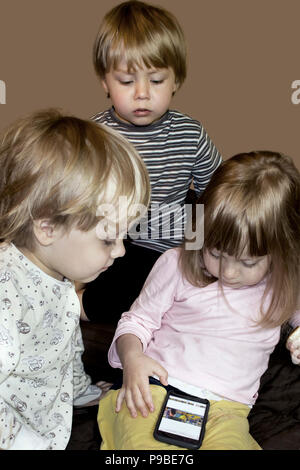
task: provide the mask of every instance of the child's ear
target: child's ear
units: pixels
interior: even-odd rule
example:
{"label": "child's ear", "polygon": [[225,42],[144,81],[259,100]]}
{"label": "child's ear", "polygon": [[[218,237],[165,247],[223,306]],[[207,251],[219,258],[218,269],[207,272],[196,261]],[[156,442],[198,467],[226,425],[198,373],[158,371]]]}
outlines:
{"label": "child's ear", "polygon": [[108,88],[105,78],[101,80],[102,85],[107,96],[107,98],[110,98],[109,88]]}
{"label": "child's ear", "polygon": [[174,84],[173,91],[172,95],[174,96],[177,90],[179,89],[180,85],[178,81],[177,80]]}
{"label": "child's ear", "polygon": [[34,234],[39,243],[44,246],[48,246],[52,244],[55,240],[57,237],[57,229],[56,229],[54,224],[48,219],[37,219],[39,220],[34,220],[33,224],[33,228]]}
{"label": "child's ear", "polygon": [[106,79],[105,78],[101,80],[101,83],[103,87],[106,94],[109,94],[109,90],[106,82]]}

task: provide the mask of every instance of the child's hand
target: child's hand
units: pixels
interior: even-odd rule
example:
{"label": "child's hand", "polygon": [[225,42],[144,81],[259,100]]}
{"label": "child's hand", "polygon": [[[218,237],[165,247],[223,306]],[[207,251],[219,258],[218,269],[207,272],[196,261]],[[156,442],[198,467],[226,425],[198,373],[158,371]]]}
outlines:
{"label": "child's hand", "polygon": [[104,381],[100,381],[95,384],[101,389],[102,393],[100,397],[100,400],[102,400],[106,395],[110,389],[113,384]]}
{"label": "child's hand", "polygon": [[100,400],[106,395],[112,385],[112,383],[104,382],[105,381],[100,381],[93,385],[92,386],[95,393],[95,390],[96,386],[100,389],[99,392],[99,394],[101,389],[101,395],[94,399],[81,405],[77,405],[77,407],[87,407],[91,406],[98,405]]}
{"label": "child's hand", "polygon": [[130,413],[133,418],[137,417],[137,409],[141,413],[143,417],[147,417],[149,412],[154,412],[154,407],[149,385],[149,376],[158,376],[160,381],[163,385],[168,385],[167,381],[168,373],[158,362],[142,353],[130,358],[124,366],[123,381],[123,385],[118,395],[116,405],[116,412],[119,412],[124,399]]}
{"label": "child's hand", "polygon": [[300,327],[297,327],[290,335],[287,340],[286,347],[290,350],[292,362],[295,364],[299,365],[300,363]]}

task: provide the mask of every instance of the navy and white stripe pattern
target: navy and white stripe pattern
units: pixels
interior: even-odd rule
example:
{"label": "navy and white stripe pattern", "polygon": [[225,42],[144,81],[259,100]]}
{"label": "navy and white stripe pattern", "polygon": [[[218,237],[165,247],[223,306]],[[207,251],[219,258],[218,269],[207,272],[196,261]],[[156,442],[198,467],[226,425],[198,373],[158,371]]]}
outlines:
{"label": "navy and white stripe pattern", "polygon": [[119,132],[133,144],[146,164],[150,176],[152,194],[151,205],[147,219],[140,222],[139,231],[139,238],[137,239],[137,230],[130,233],[131,237],[136,239],[134,243],[162,252],[181,243],[184,233],[185,217],[184,202],[192,181],[197,195],[202,193],[209,181],[213,173],[222,161],[220,154],[199,122],[186,115],[173,110],[167,111],[159,121],[147,126],[136,126],[119,120],[112,108],[94,116],[93,120],[99,123],[107,125]]}

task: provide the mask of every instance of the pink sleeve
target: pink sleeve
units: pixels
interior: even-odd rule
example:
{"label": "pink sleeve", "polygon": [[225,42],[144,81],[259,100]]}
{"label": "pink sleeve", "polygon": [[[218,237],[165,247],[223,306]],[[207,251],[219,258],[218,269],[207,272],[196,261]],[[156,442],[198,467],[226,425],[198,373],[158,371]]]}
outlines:
{"label": "pink sleeve", "polygon": [[139,296],[132,305],[129,312],[123,313],[119,322],[110,348],[108,354],[108,360],[111,366],[115,368],[122,368],[116,347],[116,341],[121,335],[130,333],[138,337],[142,343],[143,351],[145,351],[152,337],[154,331],[160,328],[163,315],[173,304],[178,282],[181,278],[181,274],[178,265],[179,249],[170,249],[160,256],[151,271]]}

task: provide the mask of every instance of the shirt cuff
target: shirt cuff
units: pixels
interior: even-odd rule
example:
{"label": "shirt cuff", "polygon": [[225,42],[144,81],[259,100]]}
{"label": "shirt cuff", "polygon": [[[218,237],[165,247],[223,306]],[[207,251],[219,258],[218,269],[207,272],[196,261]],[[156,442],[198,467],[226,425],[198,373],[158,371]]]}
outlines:
{"label": "shirt cuff", "polygon": [[99,398],[99,400],[102,393],[102,391],[99,387],[95,385],[89,385],[85,391],[73,400],[73,405],[76,406],[82,406],[90,402]]}

